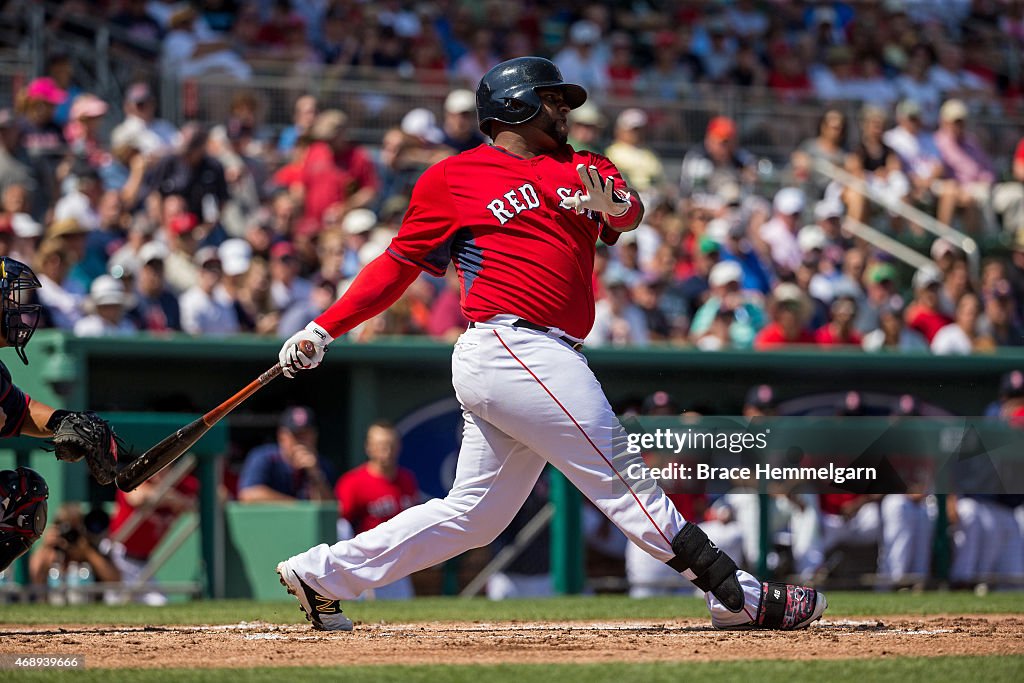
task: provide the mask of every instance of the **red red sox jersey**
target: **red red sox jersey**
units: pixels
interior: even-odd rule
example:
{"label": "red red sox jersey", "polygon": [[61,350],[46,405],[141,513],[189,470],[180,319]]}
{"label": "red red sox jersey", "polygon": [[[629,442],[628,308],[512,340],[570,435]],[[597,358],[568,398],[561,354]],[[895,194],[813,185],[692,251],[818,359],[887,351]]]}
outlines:
{"label": "red red sox jersey", "polygon": [[335,487],[335,495],[339,502],[339,515],[348,520],[356,534],[373,528],[393,517],[403,510],[419,504],[418,486],[413,472],[400,467],[393,480],[372,473],[365,464],[348,472],[339,479]]}
{"label": "red red sox jersey", "polygon": [[499,314],[513,314],[537,324],[559,328],[580,339],[586,336],[595,320],[592,276],[595,246],[599,236],[612,244],[619,234],[606,227],[598,214],[589,211],[580,214],[560,206],[560,202],[582,190],[576,164],[594,165],[604,177],[614,177],[616,189],[626,190],[619,172],[607,158],[588,152],[577,152],[567,145],[556,153],[524,159],[499,147],[483,145],[441,161],[428,169],[416,184],[404,222],[388,251],[394,257],[440,277],[450,261],[454,262],[461,281],[463,310],[468,320],[481,322]]}

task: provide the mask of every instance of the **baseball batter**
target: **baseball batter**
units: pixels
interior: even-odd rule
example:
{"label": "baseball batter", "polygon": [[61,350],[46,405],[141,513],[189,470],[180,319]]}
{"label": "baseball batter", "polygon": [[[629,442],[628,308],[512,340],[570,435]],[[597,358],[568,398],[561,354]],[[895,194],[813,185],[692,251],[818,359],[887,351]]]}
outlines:
{"label": "baseball batter", "polygon": [[[619,233],[636,228],[644,208],[607,158],[567,146],[567,115],[588,97],[582,86],[566,83],[553,63],[535,56],[501,62],[483,77],[476,92],[480,127],[494,142],[443,160],[427,170],[417,183],[401,229],[386,252],[364,268],[341,299],[282,346],[279,359],[287,376],[319,365],[327,345],[350,328],[390,307],[423,270],[439,277],[453,261],[460,277],[463,309],[471,324],[455,345],[452,364],[453,385],[464,412],[464,434],[453,487],[447,496],[409,509],[350,540],[320,545],[280,563],[276,571],[317,629],[351,630],[338,602],[491,542],[509,524],[548,461],[562,472],[638,546],[703,589],[715,627],[799,629],[820,618],[827,605],[824,595],[808,587],[762,582],[742,571],[693,524],[689,524],[653,480],[631,480],[626,470],[640,458],[626,452],[626,436],[580,350],[594,319],[593,263],[597,238],[613,244]],[[313,359],[298,353],[298,345],[307,339],[317,347]]]}

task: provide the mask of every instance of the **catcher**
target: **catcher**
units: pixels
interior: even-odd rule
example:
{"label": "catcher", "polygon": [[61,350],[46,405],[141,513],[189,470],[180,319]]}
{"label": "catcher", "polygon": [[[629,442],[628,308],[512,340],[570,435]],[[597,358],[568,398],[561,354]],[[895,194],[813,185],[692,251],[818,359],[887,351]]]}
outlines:
{"label": "catcher", "polygon": [[[110,425],[94,413],[57,410],[31,398],[14,385],[9,369],[0,361],[0,438],[22,435],[51,439],[58,460],[75,462],[85,458],[92,474],[100,484],[109,484],[114,480],[119,442]],[[38,472],[25,467],[14,470],[0,470],[0,571],[4,570],[42,535],[46,523],[48,486]],[[25,347],[35,331],[41,308],[39,304],[31,303],[31,290],[41,287],[39,280],[28,266],[11,258],[0,256],[0,347],[13,347],[23,363],[28,364]]]}

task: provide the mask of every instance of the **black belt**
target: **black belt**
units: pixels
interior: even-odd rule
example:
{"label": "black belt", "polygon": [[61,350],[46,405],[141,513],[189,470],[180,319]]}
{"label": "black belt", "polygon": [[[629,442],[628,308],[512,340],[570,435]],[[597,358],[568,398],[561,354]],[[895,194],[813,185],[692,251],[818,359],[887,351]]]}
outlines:
{"label": "black belt", "polygon": [[[528,321],[524,319],[520,318],[511,323],[511,327],[528,329],[545,333],[551,333],[551,328]],[[580,351],[583,347],[583,342],[574,340],[574,339],[565,335],[559,335],[558,339],[570,346],[574,351]],[[476,323],[470,321],[469,328],[476,328]]]}

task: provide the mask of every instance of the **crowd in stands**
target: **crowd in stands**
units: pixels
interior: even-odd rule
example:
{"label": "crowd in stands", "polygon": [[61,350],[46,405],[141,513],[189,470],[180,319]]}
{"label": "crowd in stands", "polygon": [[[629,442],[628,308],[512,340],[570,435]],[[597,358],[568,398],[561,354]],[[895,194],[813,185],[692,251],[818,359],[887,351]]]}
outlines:
{"label": "crowd in stands", "polygon": [[[13,109],[0,111],[0,251],[30,264],[40,277],[44,325],[88,336],[154,333],[290,335],[330,305],[365,263],[383,253],[398,228],[418,174],[439,159],[488,142],[477,130],[473,89],[481,74],[504,57],[532,53],[551,55],[567,79],[587,86],[592,100],[571,114],[570,144],[605,153],[646,201],[644,224],[611,247],[599,243],[595,265],[596,321],[587,346],[667,344],[713,350],[808,344],[866,350],[928,350],[949,355],[1024,344],[1024,150],[988,149],[973,128],[981,113],[1012,112],[1022,91],[1008,61],[1024,39],[1024,3],[976,0],[957,2],[792,2],[656,3],[620,10],[596,3],[517,4],[350,2],[313,3],[217,1],[191,3],[127,1],[107,3],[110,23],[141,39],[161,40],[165,73],[190,77],[217,72],[244,83],[257,57],[330,66],[341,80],[362,66],[427,83],[455,83],[439,111],[414,107],[373,146],[352,141],[349,112],[323,105],[312,93],[294,97],[292,123],[279,131],[265,125],[260,99],[253,90],[233,90],[224,120],[215,127],[160,119],[154,83],[132,83],[118,108],[79,87],[69,55],[52,52],[44,75],[26,82]],[[822,100],[818,133],[795,144],[766,184],[759,159],[743,149],[736,120],[715,115],[677,168],[648,145],[648,135],[679,123],[651,103],[722,85],[765,86],[780,103],[803,96]],[[421,277],[391,309],[350,332],[352,342],[396,334],[452,339],[465,328],[456,274]],[[962,247],[883,207],[902,201],[978,239],[1003,244],[975,270]],[[850,226],[870,225],[917,249],[935,265],[913,269],[856,236]],[[641,106],[607,110],[606,97],[637,98]],[[861,102],[858,120],[828,102]],[[853,176],[855,184],[835,182],[822,163]]]}

